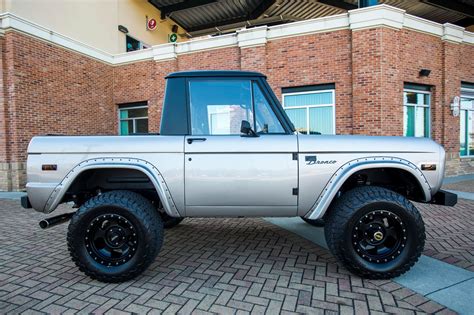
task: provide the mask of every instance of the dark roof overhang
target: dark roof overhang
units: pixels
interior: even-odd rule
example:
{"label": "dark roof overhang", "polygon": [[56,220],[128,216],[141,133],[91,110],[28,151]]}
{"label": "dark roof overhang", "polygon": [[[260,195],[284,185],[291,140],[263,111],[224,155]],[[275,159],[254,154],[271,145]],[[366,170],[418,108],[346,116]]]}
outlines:
{"label": "dark roof overhang", "polygon": [[[186,30],[186,35],[190,37],[212,34],[222,34],[234,31],[243,27],[252,27],[260,25],[273,25],[343,13],[358,7],[358,0],[238,0],[147,0],[153,5],[160,10],[162,19],[169,18]],[[379,0],[379,4],[388,4],[406,10],[407,13],[440,23],[451,23],[466,27],[473,25],[474,13],[474,0]]]}

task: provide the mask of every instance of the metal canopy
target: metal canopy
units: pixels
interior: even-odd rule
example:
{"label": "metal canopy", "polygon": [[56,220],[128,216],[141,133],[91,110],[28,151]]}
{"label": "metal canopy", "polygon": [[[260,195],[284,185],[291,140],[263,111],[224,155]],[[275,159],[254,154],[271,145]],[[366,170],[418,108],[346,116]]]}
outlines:
{"label": "metal canopy", "polygon": [[[338,14],[358,7],[358,0],[217,0],[147,0],[153,5],[160,10],[162,19],[169,18],[186,30],[189,36],[198,36],[208,34],[220,34],[234,31],[239,28],[263,25],[272,25]],[[474,25],[474,0],[379,0],[378,2],[394,6],[403,9],[408,13],[440,23],[451,23],[466,27]]]}

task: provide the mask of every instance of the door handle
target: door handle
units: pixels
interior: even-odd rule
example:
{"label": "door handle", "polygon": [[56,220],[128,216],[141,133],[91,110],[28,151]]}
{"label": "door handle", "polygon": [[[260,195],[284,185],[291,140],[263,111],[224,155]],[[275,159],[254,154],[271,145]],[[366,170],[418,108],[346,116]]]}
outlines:
{"label": "door handle", "polygon": [[188,138],[187,141],[188,144],[192,144],[194,141],[198,141],[202,142],[208,140],[205,138]]}

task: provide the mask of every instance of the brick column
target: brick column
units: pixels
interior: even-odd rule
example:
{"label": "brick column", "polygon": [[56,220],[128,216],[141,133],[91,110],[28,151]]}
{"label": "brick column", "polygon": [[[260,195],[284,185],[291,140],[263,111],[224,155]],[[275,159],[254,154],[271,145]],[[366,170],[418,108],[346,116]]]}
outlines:
{"label": "brick column", "polygon": [[241,70],[254,71],[260,72],[265,74],[267,70],[266,57],[267,27],[263,26],[250,29],[245,29],[238,32],[238,44],[240,48],[240,66]]}
{"label": "brick column", "polygon": [[7,95],[7,91],[5,82],[7,73],[8,72],[4,71],[5,63],[6,62],[4,58],[5,54],[5,39],[3,35],[0,38],[0,106],[0,191],[6,190],[10,190],[11,186],[11,176],[9,164],[8,135],[8,114]]}
{"label": "brick column", "polygon": [[353,134],[401,136],[403,132],[403,119],[402,92],[403,86],[399,72],[400,30],[403,25],[404,11],[386,6],[383,10],[388,20],[381,21],[371,14],[371,10],[356,10],[349,12],[350,24],[352,31],[352,67],[353,97]]}
{"label": "brick column", "polygon": [[450,106],[455,96],[460,96],[461,80],[460,72],[461,62],[461,58],[466,58],[466,56],[462,56],[460,44],[462,41],[464,28],[449,24],[445,24],[444,27],[443,43],[442,47],[443,51],[442,76],[442,88],[443,92],[440,101],[440,115],[441,123],[437,125],[443,126],[440,136],[441,143],[444,147],[447,155],[446,173],[451,175],[455,174],[459,174],[463,167],[461,167],[459,135],[460,131],[460,118],[452,115]]}
{"label": "brick column", "polygon": [[12,173],[11,152],[12,136],[11,119],[13,103],[14,98],[12,96],[14,86],[12,85],[13,65],[13,47],[11,37],[6,34],[0,38],[1,51],[0,49],[1,58],[0,71],[1,75],[0,80],[0,160],[0,191],[9,191],[19,187],[12,187]]}

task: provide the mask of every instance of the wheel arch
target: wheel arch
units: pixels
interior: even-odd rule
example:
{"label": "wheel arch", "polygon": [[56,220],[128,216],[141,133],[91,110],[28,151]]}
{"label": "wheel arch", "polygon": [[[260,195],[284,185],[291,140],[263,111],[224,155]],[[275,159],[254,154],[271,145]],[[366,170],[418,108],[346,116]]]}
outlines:
{"label": "wheel arch", "polygon": [[409,175],[420,191],[419,201],[428,202],[431,198],[431,188],[422,171],[414,164],[404,159],[392,157],[367,157],[353,160],[346,163],[339,168],[332,176],[327,183],[317,200],[304,217],[314,220],[323,218],[328,209],[340,190],[352,177],[362,171],[387,169],[391,169]]}
{"label": "wheel arch", "polygon": [[53,211],[63,200],[68,191],[82,175],[89,171],[96,170],[107,170],[112,169],[131,170],[139,172],[147,177],[152,184],[167,214],[173,217],[182,217],[179,212],[163,177],[158,168],[149,162],[141,159],[131,158],[95,158],[83,161],[71,169],[59,184],[55,188],[49,197],[45,205],[44,212],[48,213]]}

